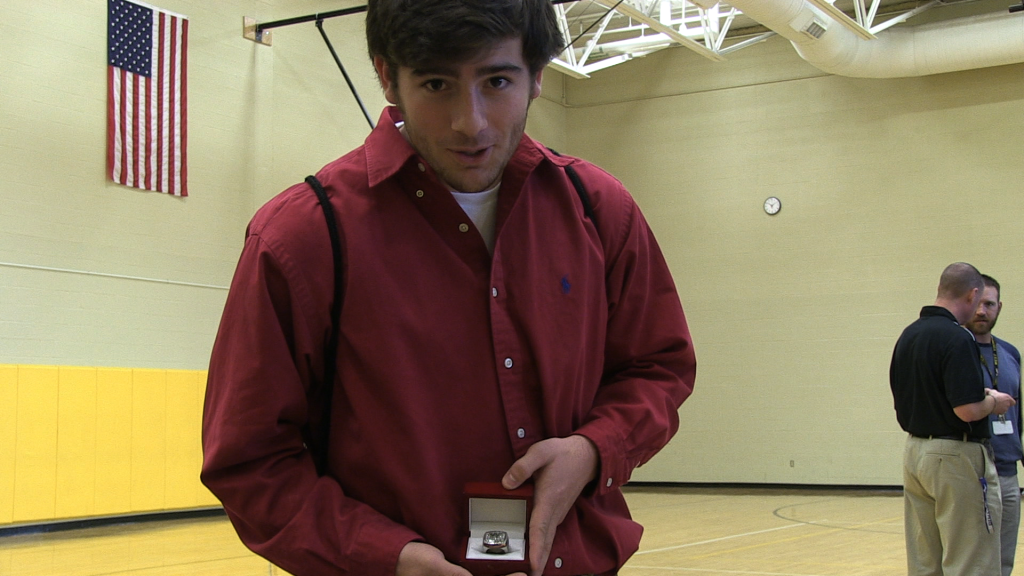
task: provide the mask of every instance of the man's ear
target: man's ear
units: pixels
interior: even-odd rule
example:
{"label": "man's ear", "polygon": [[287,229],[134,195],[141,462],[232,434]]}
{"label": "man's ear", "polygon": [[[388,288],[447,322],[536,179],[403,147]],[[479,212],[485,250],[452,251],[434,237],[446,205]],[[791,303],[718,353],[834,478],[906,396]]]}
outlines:
{"label": "man's ear", "polygon": [[541,93],[542,83],[543,67],[536,75],[532,80],[530,95],[530,99],[534,99],[540,96]]}
{"label": "man's ear", "polygon": [[382,87],[385,97],[389,103],[394,104],[398,103],[396,83],[392,81],[390,67],[381,55],[373,56],[373,65],[375,69]]}

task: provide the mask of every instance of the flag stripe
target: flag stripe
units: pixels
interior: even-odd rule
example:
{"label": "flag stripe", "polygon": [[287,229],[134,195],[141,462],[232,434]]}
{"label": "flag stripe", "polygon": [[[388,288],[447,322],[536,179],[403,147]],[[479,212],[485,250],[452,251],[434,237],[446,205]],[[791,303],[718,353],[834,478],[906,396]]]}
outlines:
{"label": "flag stripe", "polygon": [[128,132],[126,127],[129,115],[128,112],[127,100],[129,96],[127,92],[127,81],[128,73],[124,72],[120,75],[120,82],[121,86],[120,91],[121,96],[120,117],[121,131],[120,129],[121,159],[120,165],[121,169],[118,174],[122,181],[127,184],[127,157],[128,145],[127,138]]}
{"label": "flag stripe", "polygon": [[126,0],[108,0],[108,171],[112,180],[128,186],[186,196],[186,127],[187,111],[183,108],[186,102],[187,19]]}
{"label": "flag stripe", "polygon": [[[108,88],[108,101],[107,110],[108,124],[115,116],[114,110],[113,85],[114,67],[108,66],[107,82]],[[108,141],[107,152],[107,174],[113,181],[114,163],[113,159],[114,149],[113,143]],[[113,130],[108,129],[108,132]]]}
{"label": "flag stripe", "polygon": [[[168,107],[169,125],[168,136],[169,140],[173,139],[176,130],[175,91],[176,93],[174,59],[176,26],[174,21],[167,22],[169,29],[168,38],[169,48],[167,52],[164,56],[167,60],[166,67],[168,71]],[[168,149],[168,162],[169,166],[168,189],[170,191],[177,192],[175,185],[176,166],[175,159],[176,151]]]}
{"label": "flag stripe", "polygon": [[164,161],[164,156],[166,128],[166,114],[164,104],[164,100],[166,92],[163,58],[165,33],[162,19],[157,26],[157,56],[155,60],[156,74],[156,80],[158,87],[158,98],[156,111],[158,120],[158,141],[156,146],[158,167],[157,186],[159,190],[165,190],[165,183],[166,167]]}
{"label": "flag stripe", "polygon": [[181,26],[180,43],[181,48],[177,52],[179,76],[178,86],[179,90],[179,104],[177,108],[180,118],[178,123],[179,129],[179,147],[178,145],[180,184],[180,193],[183,197],[188,195],[187,184],[187,52],[184,48],[188,46],[188,19],[180,19]]}
{"label": "flag stripe", "polygon": [[144,110],[144,106],[141,106],[139,95],[139,75],[133,75],[132,80],[133,81],[131,99],[132,109],[131,140],[131,148],[132,152],[131,161],[131,176],[129,179],[131,185],[135,187],[139,187],[139,149],[138,142],[140,115]]}

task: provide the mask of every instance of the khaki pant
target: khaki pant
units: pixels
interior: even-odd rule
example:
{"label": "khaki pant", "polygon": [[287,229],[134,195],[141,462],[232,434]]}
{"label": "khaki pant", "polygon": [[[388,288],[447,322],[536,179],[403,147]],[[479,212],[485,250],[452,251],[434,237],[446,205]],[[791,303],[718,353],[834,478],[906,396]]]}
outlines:
{"label": "khaki pant", "polygon": [[1020,521],[1020,490],[1017,475],[1011,476],[998,476],[1001,485],[1002,513],[1001,541],[1002,569],[1002,576],[1010,576],[1013,569]]}
{"label": "khaki pant", "polygon": [[907,439],[904,456],[905,533],[909,576],[1000,576],[1000,540],[1001,508],[1000,485],[989,447],[978,443],[956,440],[911,438]]}

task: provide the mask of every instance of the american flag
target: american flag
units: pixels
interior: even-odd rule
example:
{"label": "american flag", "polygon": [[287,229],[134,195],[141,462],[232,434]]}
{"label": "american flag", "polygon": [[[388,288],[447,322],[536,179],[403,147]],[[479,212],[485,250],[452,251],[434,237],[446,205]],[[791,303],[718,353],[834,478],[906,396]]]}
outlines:
{"label": "american flag", "polygon": [[186,110],[187,96],[186,88],[188,21],[186,17],[127,0],[108,0],[108,173],[113,182],[137,188],[187,196],[186,138],[187,134]]}

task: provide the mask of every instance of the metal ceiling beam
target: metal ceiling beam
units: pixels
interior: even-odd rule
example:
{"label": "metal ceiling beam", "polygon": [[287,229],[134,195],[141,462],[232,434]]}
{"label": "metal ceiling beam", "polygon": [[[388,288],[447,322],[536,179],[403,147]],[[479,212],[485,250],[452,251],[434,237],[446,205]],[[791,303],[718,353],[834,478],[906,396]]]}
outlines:
{"label": "metal ceiling beam", "polygon": [[827,0],[806,0],[811,4],[828,14],[840,24],[849,29],[864,39],[871,40],[878,39],[875,35],[845,14],[842,10],[838,9]]}
{"label": "metal ceiling beam", "polygon": [[587,42],[583,55],[579,59],[580,66],[585,65],[589,57],[608,25],[614,15],[612,11],[609,11],[601,21],[593,38]]}
{"label": "metal ceiling beam", "polygon": [[873,1],[868,14],[866,23],[866,27],[870,30],[874,23],[874,20],[877,14],[879,6],[880,6],[881,0],[873,0]]}
{"label": "metal ceiling beam", "polygon": [[723,61],[726,59],[706,46],[680,33],[670,26],[663,24],[656,19],[652,18],[642,11],[625,1],[620,3],[615,0],[595,0],[596,3],[612,8],[621,14],[641,22],[653,30],[664,34],[676,42],[713,61]]}
{"label": "metal ceiling beam", "polygon": [[901,23],[916,15],[928,10],[941,4],[940,0],[932,0],[931,2],[892,18],[876,26],[872,27],[871,32],[876,33],[884,30]]}
{"label": "metal ceiling beam", "polygon": [[571,66],[566,62],[558,58],[555,58],[549,62],[548,66],[566,75],[576,79],[586,79],[591,77],[587,74],[582,72]]}

